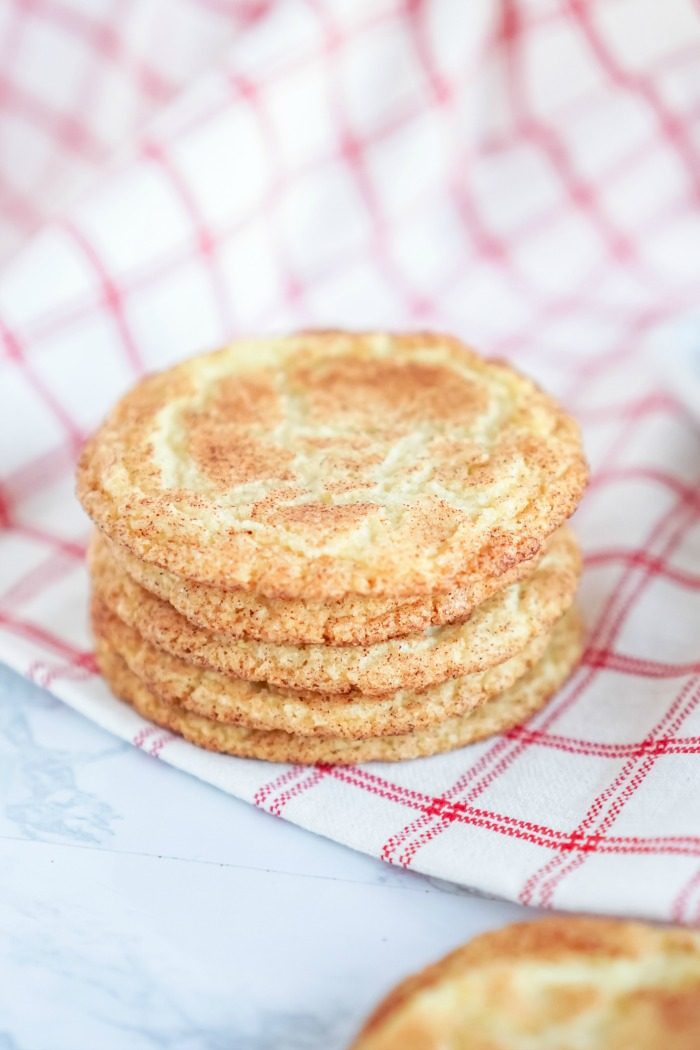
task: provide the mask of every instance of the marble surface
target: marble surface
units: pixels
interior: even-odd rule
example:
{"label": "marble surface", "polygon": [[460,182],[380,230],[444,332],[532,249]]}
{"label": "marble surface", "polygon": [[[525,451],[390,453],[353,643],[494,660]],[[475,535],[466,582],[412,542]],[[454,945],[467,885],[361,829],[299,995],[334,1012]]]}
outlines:
{"label": "marble surface", "polygon": [[370,1007],[395,981],[483,929],[526,916],[524,908],[486,900],[375,861],[294,827],[234,799],[113,738],[35,686],[0,665],[0,1050],[313,1050],[343,1048]]}

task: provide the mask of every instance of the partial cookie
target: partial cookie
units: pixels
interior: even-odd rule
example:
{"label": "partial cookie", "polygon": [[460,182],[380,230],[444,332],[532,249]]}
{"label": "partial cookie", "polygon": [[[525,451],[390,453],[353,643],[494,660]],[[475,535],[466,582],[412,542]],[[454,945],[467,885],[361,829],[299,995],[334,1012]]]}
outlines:
{"label": "partial cookie", "polygon": [[563,916],[510,926],[482,935],[396,987],[372,1014],[350,1050],[515,1050],[696,1050],[700,1045],[700,934],[678,929],[662,929],[637,923]]}
{"label": "partial cookie", "polygon": [[575,540],[568,530],[561,530],[530,576],[502,591],[477,608],[466,623],[429,629],[420,635],[390,640],[367,647],[310,645],[304,646],[281,645],[215,635],[191,624],[172,607],[141,587],[117,565],[101,537],[95,537],[89,557],[95,594],[112,612],[155,646],[185,660],[238,677],[292,689],[334,694],[357,691],[367,695],[387,695],[400,689],[421,690],[446,679],[484,671],[521,651],[537,636],[548,631],[572,603],[580,570],[580,554]]}
{"label": "partial cookie", "polygon": [[142,559],[181,576],[217,586],[245,588],[270,597],[334,600],[352,594],[399,597],[454,590],[473,577],[497,577],[520,561],[535,556],[548,536],[574,511],[588,476],[577,425],[553,400],[505,364],[485,360],[449,336],[427,333],[410,334],[317,332],[288,337],[242,341],[144,379],[122,399],[83,451],[78,472],[78,494],[87,512],[108,536]]}
{"label": "partial cookie", "polygon": [[266,732],[222,723],[193,714],[180,706],[168,703],[146,686],[105,642],[98,639],[96,651],[98,666],[115,694],[129,703],[144,717],[181,735],[190,742],[207,749],[239,756],[278,762],[349,764],[368,761],[393,761],[416,758],[454,749],[520,724],[541,708],[569,675],[580,657],[582,633],[578,618],[566,616],[555,629],[544,657],[529,673],[502,695],[468,713],[411,733],[355,740],[301,736],[278,732]]}
{"label": "partial cookie", "polygon": [[507,689],[530,670],[543,655],[549,642],[549,635],[545,634],[533,640],[523,652],[486,672],[449,680],[419,693],[403,691],[385,699],[327,696],[311,694],[304,698],[280,691],[261,683],[252,683],[195,666],[155,648],[95,600],[92,607],[93,633],[123,660],[129,669],[163,700],[213,720],[263,730],[279,730],[292,734],[355,739],[411,732],[474,709]]}
{"label": "partial cookie", "polygon": [[522,561],[497,577],[474,577],[465,579],[461,586],[452,591],[401,599],[377,598],[355,595],[331,602],[295,599],[271,599],[243,589],[225,589],[183,578],[136,557],[119,544],[110,543],[111,553],[128,574],[145,588],[172,605],[192,623],[218,633],[275,643],[351,645],[369,645],[391,638],[419,633],[429,627],[465,621],[475,607],[495,593],[531,573],[539,557]]}

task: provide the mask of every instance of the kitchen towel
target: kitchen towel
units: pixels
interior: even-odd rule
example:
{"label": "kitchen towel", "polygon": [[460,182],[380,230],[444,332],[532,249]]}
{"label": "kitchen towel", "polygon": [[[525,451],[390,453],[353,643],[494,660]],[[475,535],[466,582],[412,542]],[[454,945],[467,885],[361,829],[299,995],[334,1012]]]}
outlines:
{"label": "kitchen towel", "polygon": [[[0,20],[0,657],[96,722],[151,754],[295,823],[395,864],[533,905],[699,922],[700,914],[700,435],[664,384],[664,357],[645,353],[653,327],[691,305],[700,292],[700,5],[681,0],[226,0],[6,0]],[[276,766],[202,752],[145,722],[111,697],[96,673],[86,621],[88,523],[73,497],[73,465],[81,443],[119,394],[141,374],[242,333],[335,326],[445,329],[523,368],[560,396],[582,424],[594,477],[575,522],[587,558],[581,597],[589,638],[582,666],[555,700],[526,726],[462,751],[416,762],[343,768]]]}

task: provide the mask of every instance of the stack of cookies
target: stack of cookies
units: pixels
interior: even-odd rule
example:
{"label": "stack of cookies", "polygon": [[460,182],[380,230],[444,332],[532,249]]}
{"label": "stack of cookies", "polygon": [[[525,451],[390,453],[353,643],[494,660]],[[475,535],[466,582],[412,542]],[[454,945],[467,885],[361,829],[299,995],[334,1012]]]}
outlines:
{"label": "stack of cookies", "polygon": [[521,723],[546,702],[570,673],[581,653],[581,626],[572,606],[581,566],[578,546],[564,523],[580,500],[587,474],[577,426],[548,395],[504,364],[484,360],[447,335],[322,332],[243,341],[144,379],[122,399],[84,450],[78,473],[78,496],[98,527],[90,552],[93,625],[100,669],[115,693],[149,719],[208,749],[275,761],[339,763],[413,758],[455,748]]}

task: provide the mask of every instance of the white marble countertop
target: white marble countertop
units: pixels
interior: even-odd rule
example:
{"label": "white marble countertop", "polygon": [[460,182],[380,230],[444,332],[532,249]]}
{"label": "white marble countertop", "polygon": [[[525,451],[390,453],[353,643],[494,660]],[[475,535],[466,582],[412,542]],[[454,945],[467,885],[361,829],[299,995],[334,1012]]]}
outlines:
{"label": "white marble countertop", "polygon": [[0,1050],[309,1050],[342,1048],[377,998],[399,979],[483,929],[527,915],[523,908],[480,898],[385,865],[303,831],[231,798],[110,736],[38,688],[0,666]]}

